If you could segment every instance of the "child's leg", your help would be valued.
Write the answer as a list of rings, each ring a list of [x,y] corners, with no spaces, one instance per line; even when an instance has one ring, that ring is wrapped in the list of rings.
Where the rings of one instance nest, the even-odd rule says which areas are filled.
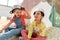
[[[46,40],[46,37],[41,37],[43,36],[38,35],[34,32],[33,32],[31,40]]]
[[[27,38],[28,32],[27,30],[21,30],[21,35],[22,33],[23,40],[27,40],[28,36]]]
[[[5,32],[7,32],[15,28],[9,27],[6,29],[5,28]]]
[[[19,28],[17,29],[13,29],[1,35],[0,36],[0,40],[4,40],[13,36],[15,36],[20,33],[20,31],[23,29]]]
[[[46,37],[38,36],[36,38],[32,38],[32,40],[46,40]]]

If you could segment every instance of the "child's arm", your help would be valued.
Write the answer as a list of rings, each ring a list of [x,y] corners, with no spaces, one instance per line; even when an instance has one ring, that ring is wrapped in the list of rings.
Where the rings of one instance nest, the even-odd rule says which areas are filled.
[[[10,20],[9,23],[4,26],[0,29],[0,33],[4,32],[2,31],[4,30],[10,26],[11,23],[12,25],[12,22]]]
[[[29,19],[31,18],[30,14],[26,11],[25,10],[26,14],[25,13],[26,17],[24,18]]]
[[[47,32],[46,34],[46,27],[44,23],[43,22],[41,29],[40,35],[42,36],[46,36]]]
[[[34,26],[34,22],[31,22],[33,23],[29,26],[28,33],[28,39],[32,39],[31,38],[33,32]]]
[[[9,22],[1,28],[3,29],[1,30],[5,30],[7,28],[13,23],[14,19],[12,17]]]
[[[2,30],[4,30],[9,27],[12,23],[10,20],[7,24],[2,27]]]

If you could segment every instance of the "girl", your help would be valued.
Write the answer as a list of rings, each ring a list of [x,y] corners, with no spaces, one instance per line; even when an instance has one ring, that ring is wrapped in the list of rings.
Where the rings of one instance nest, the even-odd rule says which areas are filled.
[[[23,30],[21,31],[23,39],[24,40],[46,40],[46,29],[45,25],[42,21],[43,16],[44,18],[44,13],[41,11],[35,11],[34,14],[33,14],[35,19],[30,26],[28,30]]]
[[[22,12],[25,11],[25,8],[21,7],[22,8],[16,8],[11,11],[11,13],[15,14],[14,15],[13,18],[11,18],[8,24],[3,27],[0,31],[0,32],[6,29],[6,33],[5,33],[1,35],[0,36],[0,40],[4,40],[11,37],[19,34],[21,30],[25,28],[26,24],[25,26],[25,21],[24,20],[25,18],[29,19],[30,17],[30,16],[26,11],[25,14],[22,15]],[[14,22],[16,24],[16,28],[9,28],[9,26]]]

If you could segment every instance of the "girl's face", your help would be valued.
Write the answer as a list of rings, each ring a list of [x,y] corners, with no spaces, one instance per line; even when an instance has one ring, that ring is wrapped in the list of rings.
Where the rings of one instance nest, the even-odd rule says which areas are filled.
[[[14,15],[17,17],[20,17],[21,13],[21,10],[18,10],[18,9],[14,11]]]
[[[42,19],[43,16],[42,16],[40,11],[36,11],[36,12],[34,16],[35,20],[37,20],[37,21]]]

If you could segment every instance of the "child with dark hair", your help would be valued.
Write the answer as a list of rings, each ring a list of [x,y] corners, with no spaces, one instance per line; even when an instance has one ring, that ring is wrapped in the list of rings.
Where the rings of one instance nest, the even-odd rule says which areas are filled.
[[[23,16],[22,14],[23,10],[25,10],[24,8],[22,11],[22,8],[15,8],[11,11],[9,12],[12,14],[14,14],[13,18],[10,19],[9,23],[2,27],[2,29],[0,31],[1,32],[4,30],[7,32],[1,35],[0,36],[0,40],[4,40],[13,36],[19,35],[18,34],[22,31],[20,30],[25,29],[26,24],[25,26],[25,19],[24,21],[25,18],[30,19],[30,16],[27,12],[23,13]],[[14,22],[16,24],[16,28],[12,28],[8,27]]]
[[[27,30],[23,30],[21,31],[23,39],[24,40],[46,40],[46,27],[44,23],[43,24],[42,20],[44,16],[44,12],[40,11],[35,11],[34,14],[33,14],[35,19],[29,27],[29,29]]]

